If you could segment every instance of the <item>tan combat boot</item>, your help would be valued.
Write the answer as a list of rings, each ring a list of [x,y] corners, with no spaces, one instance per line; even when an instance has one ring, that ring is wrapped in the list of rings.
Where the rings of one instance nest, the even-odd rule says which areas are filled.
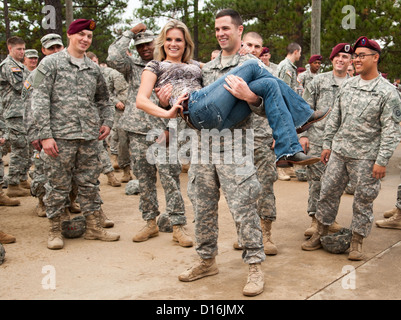
[[[383,216],[386,220],[387,219],[393,216],[398,210],[398,208],[396,207],[392,209],[385,212],[384,212]]]
[[[13,236],[9,234],[7,234],[2,231],[0,231],[0,244],[8,244],[16,242],[16,238]]]
[[[27,181],[29,180],[23,180],[25,181],[20,181],[20,182],[19,186],[24,189],[29,189],[29,191],[31,187],[29,182]]]
[[[322,247],[320,240],[320,238],[328,234],[328,232],[329,226],[321,224],[318,220],[317,223],[317,228],[316,232],[312,235],[310,239],[306,241],[301,245],[302,249],[307,251],[311,251],[319,249]]]
[[[278,252],[276,245],[273,243],[271,233],[272,221],[268,219],[264,220],[260,219],[262,230],[263,237],[264,251],[266,255],[276,255]]]
[[[364,259],[364,256],[362,252],[362,248],[363,236],[358,234],[358,233],[353,232],[348,259],[350,260],[359,261]]]
[[[119,187],[121,186],[121,182],[115,177],[113,172],[110,172],[106,174],[106,175],[108,179],[107,184],[112,186],[113,187]]]
[[[104,228],[110,228],[114,226],[114,222],[107,217],[104,212],[102,208],[100,208],[99,213],[99,219],[100,225]]]
[[[304,236],[309,238],[310,237],[317,231],[317,220],[315,216],[316,215],[312,215],[312,220],[311,224],[309,228],[305,230],[304,235]]]
[[[49,221],[49,229],[48,242],[47,247],[50,249],[54,250],[58,249],[62,249],[64,245],[63,237],[61,233],[61,216],[56,216],[58,217],[50,218]]]
[[[133,178],[130,171],[130,167],[129,165],[127,166],[123,169],[124,174],[123,172],[123,175],[121,179],[121,182],[126,183],[133,179]]]
[[[46,217],[46,210],[45,205],[43,201],[43,196],[39,196],[41,197],[38,197],[38,203],[34,210],[34,212],[37,216],[42,217]]]
[[[239,243],[238,241],[235,241],[233,245],[233,248],[236,250],[243,250],[243,248]]]
[[[248,296],[255,296],[263,292],[264,288],[264,275],[260,263],[256,263],[254,264],[249,264],[249,272],[246,285],[244,286],[243,291],[243,295]]]
[[[100,215],[99,211],[96,211],[92,214],[88,214],[90,215],[85,216],[86,220],[86,232],[84,236],[85,239],[90,240],[115,241],[119,240],[120,236],[119,234],[113,232],[107,231],[100,225]]]
[[[7,196],[1,189],[0,192],[0,206],[16,206],[20,205],[20,201],[16,199],[12,199]]]
[[[159,235],[159,229],[156,222],[156,219],[150,219],[152,220],[148,220],[146,225],[134,236],[132,240],[135,242],[140,242],[145,241],[152,237],[155,237]]]
[[[21,188],[19,185],[8,185],[8,189],[7,194],[8,197],[21,197],[30,196],[30,191],[26,189]]]
[[[186,232],[183,226],[181,225],[173,225],[173,241],[178,242],[180,246],[185,247],[191,247],[193,246],[193,242],[192,240]]]
[[[217,274],[219,271],[214,257],[211,259],[200,259],[196,264],[179,275],[178,279],[184,282],[188,282],[200,279],[207,276],[211,276]]]
[[[277,167],[278,179],[282,181],[287,181],[291,180],[291,178],[286,172],[284,169],[284,168]]]
[[[73,187],[69,195],[70,200],[70,204],[71,204],[69,208],[68,209],[70,213],[81,213],[81,210],[79,205],[76,201],[77,195],[77,190]]]
[[[114,154],[111,154],[110,158],[112,165],[115,170],[119,170],[120,168],[118,162],[118,155]]]
[[[386,219],[376,221],[376,225],[379,227],[384,228],[397,229],[401,229],[401,210],[397,208],[396,207],[396,211],[393,215]]]
[[[336,233],[340,231],[343,227],[335,221],[334,223],[329,226],[329,228],[328,232],[331,233]]]

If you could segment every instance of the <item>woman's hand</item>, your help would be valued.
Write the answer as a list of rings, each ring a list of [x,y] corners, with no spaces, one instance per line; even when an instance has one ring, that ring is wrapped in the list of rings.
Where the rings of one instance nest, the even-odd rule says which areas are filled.
[[[171,97],[173,87],[171,84],[167,84],[160,88],[155,88],[155,92],[159,100],[160,105],[165,108],[167,108],[169,105],[169,100]]]
[[[184,94],[180,95],[175,103],[171,108],[171,109],[166,111],[168,116],[166,117],[169,118],[175,118],[178,116],[178,112],[183,111],[183,107],[182,104],[184,101],[189,99],[189,97],[188,93],[182,93]]]

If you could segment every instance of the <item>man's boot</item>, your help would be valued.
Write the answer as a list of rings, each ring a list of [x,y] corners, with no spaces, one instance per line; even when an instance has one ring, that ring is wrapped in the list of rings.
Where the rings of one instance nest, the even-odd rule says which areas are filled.
[[[12,199],[7,196],[2,190],[1,188],[0,190],[0,206],[16,206],[20,205],[20,201],[16,199]]]
[[[124,174],[123,172],[123,175],[121,179],[121,182],[126,183],[133,179],[133,178],[130,171],[130,167],[129,165],[127,166],[123,169]]]
[[[20,184],[19,185],[21,188],[30,190],[31,187],[29,182],[27,181],[29,180],[23,180],[25,181],[20,181]]]
[[[398,208],[396,207],[390,210],[386,210],[388,211],[384,212],[383,216],[386,220],[387,219],[393,216],[398,210]]]
[[[364,259],[364,256],[362,252],[362,248],[363,236],[355,232],[353,232],[348,259],[350,260],[359,261]]]
[[[193,242],[189,235],[188,235],[184,229],[183,225],[173,225],[173,241],[178,242],[180,246],[185,247],[191,247],[193,246]]]
[[[253,264],[249,264],[249,272],[247,282],[243,289],[243,294],[246,296],[255,296],[263,292],[264,288],[264,275],[260,263],[257,263]]]
[[[310,237],[317,231],[317,220],[315,216],[316,215],[312,215],[312,220],[311,224],[309,228],[305,230],[304,235],[304,236],[309,238]]]
[[[157,225],[156,219],[150,219],[152,220],[148,220],[146,225],[132,238],[133,242],[140,242],[145,241],[152,237],[155,237],[159,235],[159,229]]]
[[[54,250],[58,249],[62,249],[64,245],[63,237],[61,233],[61,216],[56,216],[58,217],[50,218],[49,221],[49,229],[48,242],[47,247],[50,249]]]
[[[260,219],[262,230],[263,237],[264,251],[266,255],[276,255],[278,252],[276,245],[273,243],[271,233],[272,221],[268,219],[264,220]]]
[[[110,158],[112,165],[115,170],[119,170],[120,168],[118,162],[118,155],[114,154],[111,154]]]
[[[311,251],[319,249],[322,247],[320,240],[320,238],[328,234],[328,232],[329,226],[325,225],[324,225],[318,221],[317,222],[317,228],[316,232],[312,235],[310,239],[306,241],[302,244],[302,249],[307,251]]]
[[[106,174],[107,178],[108,178],[108,182],[107,183],[113,187],[119,187],[121,186],[121,182],[117,180],[117,178],[115,177],[113,172],[110,172]]]
[[[99,213],[99,217],[100,225],[104,228],[110,228],[114,226],[114,222],[107,217],[104,212],[102,208],[100,208]]]
[[[42,217],[46,217],[46,212],[45,205],[43,201],[43,196],[39,196],[41,197],[38,197],[38,203],[34,210],[34,212],[37,216]]]
[[[214,257],[211,259],[200,259],[196,264],[179,275],[178,279],[184,282],[188,282],[200,279],[207,276],[211,276],[217,274],[219,271]]]
[[[328,232],[331,233],[336,233],[340,231],[342,228],[343,230],[343,227],[335,221],[334,223],[329,226],[329,228]]]
[[[284,168],[277,167],[278,179],[282,181],[287,181],[291,180],[291,177],[285,172]]]
[[[76,192],[72,190],[69,195],[70,199],[70,204],[71,204],[69,208],[68,209],[70,213],[81,213],[81,210],[79,205],[76,201],[77,196],[77,192]]]
[[[115,241],[119,240],[120,236],[119,234],[108,231],[101,227],[100,222],[100,216],[99,211],[95,211],[94,213],[86,216],[86,232],[84,236],[85,239],[90,240],[114,241]]]
[[[396,211],[393,215],[386,219],[376,221],[376,225],[379,227],[384,228],[397,229],[401,229],[401,210],[397,208],[396,207]]]
[[[16,238],[13,236],[9,234],[7,234],[2,231],[0,231],[0,243],[3,244],[8,244],[16,242]]]
[[[26,189],[21,188],[19,185],[10,185],[9,183],[8,187],[7,196],[10,197],[21,197],[30,196],[30,191]]]

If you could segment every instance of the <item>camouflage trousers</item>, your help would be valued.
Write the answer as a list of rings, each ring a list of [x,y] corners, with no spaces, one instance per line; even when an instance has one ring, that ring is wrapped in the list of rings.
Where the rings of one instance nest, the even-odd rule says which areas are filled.
[[[401,210],[401,183],[399,186],[398,184],[397,193],[397,198],[396,207]]]
[[[55,139],[59,150],[59,156],[55,158],[46,155],[42,150],[41,155],[44,159],[47,172],[47,181],[45,185],[46,193],[44,200],[46,207],[46,213],[48,218],[52,218],[57,216],[64,212],[65,208],[70,205],[69,195],[72,188],[72,178],[77,185],[78,191],[77,203],[78,202],[84,215],[90,214],[99,210],[102,203],[99,194],[99,176],[101,172],[101,165],[99,157],[99,144],[98,140],[73,140]]]
[[[259,263],[265,260],[265,256],[260,221],[257,211],[257,201],[260,195],[261,186],[257,178],[255,169],[245,175],[237,175],[237,169],[242,166],[234,164],[221,165],[207,164],[196,164],[192,163],[189,170],[188,192],[194,209],[195,217],[195,226],[196,250],[199,256],[203,259],[207,259],[214,258],[218,253],[218,205],[220,197],[220,186],[223,192],[235,223],[238,239],[243,248],[242,258],[245,263]]]
[[[317,203],[319,199],[321,188],[321,179],[325,171],[326,167],[321,161],[312,165],[306,166],[306,177],[308,182],[309,188],[309,192],[307,212],[311,216],[315,215]],[[309,151],[306,153],[310,156],[321,157],[322,147],[311,143]]]
[[[276,157],[273,150],[270,149],[270,144],[264,138],[264,142],[258,143],[258,139],[255,139],[254,161],[257,171],[257,177],[261,186],[261,194],[257,204],[257,211],[260,218],[264,220],[268,219],[274,221],[276,220],[276,201],[273,188],[274,182],[276,182],[278,178],[277,170],[275,165]]]
[[[157,178],[157,172],[159,173],[160,181],[165,193],[166,211],[170,218],[172,225],[186,225],[185,207],[181,192],[179,176],[181,172],[181,164],[153,164],[148,162],[147,157],[148,148],[155,142],[151,141],[146,141],[146,135],[129,132],[128,135],[130,142],[130,151],[132,156],[133,172],[139,181],[140,195],[139,209],[142,214],[142,217],[145,221],[154,219],[160,214],[158,202],[156,186]]]
[[[108,152],[106,143],[104,140],[98,142],[99,146],[99,156],[101,163],[102,169],[102,173],[105,174],[115,171],[111,163],[110,157]]]
[[[44,196],[46,191],[45,186],[47,179],[46,173],[47,171],[45,168],[45,163],[39,151],[35,150],[33,156],[34,169],[32,173],[30,173],[31,179],[32,179],[31,186],[31,193],[34,197],[38,197],[40,198]]]
[[[317,206],[316,218],[325,225],[331,225],[335,220],[337,215],[341,197],[349,180],[355,181],[355,189],[353,205],[353,214],[351,226],[352,231],[356,232],[364,237],[368,236],[371,230],[374,218],[373,213],[373,203],[380,191],[380,179],[376,179],[372,177],[372,172],[375,160],[365,160],[351,159],[332,152],[325,173],[322,178],[322,182],[320,196]]]
[[[120,168],[124,168],[130,165],[131,160],[130,156],[129,147],[129,142],[128,133],[124,130],[119,127],[119,122],[121,117],[123,113],[116,111],[114,121],[113,128],[110,135],[110,153],[118,155],[118,164]]]
[[[2,159],[3,155],[2,149],[0,147],[0,187],[1,189],[4,183],[4,163]]]
[[[8,137],[11,147],[11,148],[8,177],[8,183],[11,185],[18,185],[22,181],[27,180],[28,176],[28,171],[31,164],[30,157],[30,153],[26,134],[23,126],[22,117],[6,119],[6,124],[8,132]]]

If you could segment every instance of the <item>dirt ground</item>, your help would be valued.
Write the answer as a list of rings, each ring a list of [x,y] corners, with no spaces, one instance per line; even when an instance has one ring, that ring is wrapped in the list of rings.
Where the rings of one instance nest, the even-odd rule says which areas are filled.
[[[121,187],[107,186],[106,177],[101,175],[101,195],[104,202],[103,207],[106,213],[116,224],[111,230],[122,235],[118,242],[91,241],[82,238],[65,240],[65,247],[61,250],[50,250],[46,248],[48,224],[47,219],[35,216],[32,212],[38,200],[31,197],[20,198],[22,203],[19,207],[0,207],[0,229],[16,236],[17,243],[4,245],[6,252],[6,260],[0,267],[0,300],[40,299],[49,300],[90,300],[94,299],[133,300],[261,300],[288,299],[292,300],[315,299],[400,299],[401,231],[373,227],[371,234],[364,242],[365,261],[355,262],[349,261],[346,254],[334,255],[322,250],[307,252],[301,250],[301,243],[305,240],[303,233],[310,223],[310,218],[306,215],[308,184],[294,179],[290,181],[278,181],[275,185],[278,219],[273,225],[273,240],[277,244],[279,252],[277,256],[268,256],[263,264],[265,275],[265,291],[257,297],[247,298],[242,295],[242,289],[245,284],[248,270],[241,258],[241,251],[233,250],[233,243],[236,239],[235,229],[223,195],[220,200],[219,223],[219,254],[217,258],[220,274],[190,283],[179,282],[177,276],[199,258],[193,248],[183,248],[173,242],[171,233],[164,233],[143,243],[132,243],[132,237],[144,224],[138,209],[139,195],[125,195],[125,184]],[[400,180],[401,147],[399,147],[391,160],[380,194],[374,204],[375,220],[382,218],[382,213],[395,205],[396,190]],[[350,226],[353,196],[344,194],[337,221],[344,226]],[[182,172],[182,187],[188,221],[187,229],[190,235],[194,235],[193,210],[186,191],[187,174]],[[163,212],[165,204],[163,190],[158,182],[160,211]],[[117,177],[121,177],[123,172],[116,172]],[[353,269],[355,273],[346,273]]]

